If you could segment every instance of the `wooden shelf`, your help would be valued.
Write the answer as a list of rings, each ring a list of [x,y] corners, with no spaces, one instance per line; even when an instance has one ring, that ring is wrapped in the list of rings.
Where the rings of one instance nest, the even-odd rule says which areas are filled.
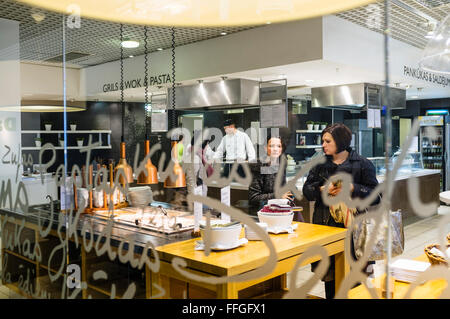
[[[297,145],[296,148],[307,149],[323,148],[322,147],[322,145]]]
[[[318,134],[322,133],[322,130],[296,130],[296,133],[317,133],[315,134],[319,133]]]
[[[43,147],[22,147],[21,150],[39,150]],[[81,149],[87,147],[87,145],[83,146],[68,146],[67,149]],[[101,146],[93,148],[91,149],[111,149],[111,145],[107,145],[109,146]],[[65,147],[57,146],[59,147],[54,147],[55,150],[63,150],[64,148]]]
[[[16,257],[24,260],[28,262],[33,264],[37,264],[37,261],[34,261],[22,255],[12,251],[5,248],[3,248],[3,250],[4,252],[12,255]]]
[[[110,130],[76,130],[78,131],[67,130],[66,133],[69,134],[87,134],[91,133],[95,134],[102,133],[106,134],[110,134],[113,132]],[[64,130],[22,130],[21,133],[24,134],[35,134],[39,133],[54,134],[59,134],[64,133]]]

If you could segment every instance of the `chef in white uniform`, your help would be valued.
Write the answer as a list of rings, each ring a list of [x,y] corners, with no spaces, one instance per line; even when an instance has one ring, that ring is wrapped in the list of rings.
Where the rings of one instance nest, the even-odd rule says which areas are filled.
[[[226,135],[222,139],[214,155],[214,161],[219,162],[223,161],[224,154],[225,152],[225,157],[224,176],[228,177],[232,164],[236,162],[255,162],[256,160],[256,153],[253,145],[248,135],[247,134],[236,129],[235,122],[231,119],[227,119],[224,123],[224,128]],[[242,167],[239,165],[238,172],[240,176],[244,177],[244,173]]]

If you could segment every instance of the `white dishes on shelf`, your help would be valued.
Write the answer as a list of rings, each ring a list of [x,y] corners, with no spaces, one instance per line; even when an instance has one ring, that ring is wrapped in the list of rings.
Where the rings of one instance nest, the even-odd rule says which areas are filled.
[[[104,191],[96,190],[94,188],[93,193],[93,206],[97,208],[103,207],[104,205]]]
[[[89,206],[89,193],[87,189],[83,188],[77,188],[77,206],[79,207],[83,207],[85,208]],[[83,201],[84,199],[84,203]]]

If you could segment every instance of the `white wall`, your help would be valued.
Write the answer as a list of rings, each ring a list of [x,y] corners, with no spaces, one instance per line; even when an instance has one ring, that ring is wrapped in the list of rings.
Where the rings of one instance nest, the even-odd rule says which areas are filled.
[[[269,25],[187,45],[176,48],[176,82],[180,81],[215,76],[244,71],[321,59],[322,55],[322,18],[311,19],[280,24]],[[103,84],[120,80],[120,74],[119,61],[113,62],[83,69],[81,91],[88,96],[101,93]],[[169,49],[150,54],[150,75],[164,74],[171,73],[171,51]],[[143,78],[144,59],[142,55],[134,58],[124,60],[124,80]]]
[[[61,67],[41,65],[26,63],[20,63],[21,85],[21,92],[22,98],[26,100],[30,99],[37,100],[61,100],[63,96],[63,68]],[[66,68],[66,93],[68,99],[80,97],[80,69]]]
[[[16,159],[20,159],[21,131],[21,116],[20,112],[7,112],[1,111],[2,107],[16,106],[20,106],[20,74],[19,51],[19,23],[14,21],[0,19],[0,116],[0,157],[2,161],[0,164],[0,181],[6,181],[10,178],[12,187],[14,194],[17,185],[16,176],[16,171],[17,165],[9,164],[4,164],[3,160],[11,161],[11,158],[14,153]],[[20,182],[22,171],[21,166],[18,173],[18,179]]]
[[[351,22],[335,16],[326,16],[323,20],[323,59],[329,61],[339,63],[366,70],[372,73],[381,79],[385,79],[384,52],[384,38],[383,34],[375,32]],[[440,84],[414,78],[404,74],[404,66],[415,68],[419,68],[418,64],[423,54],[423,50],[403,42],[390,38],[388,47],[389,51],[389,60],[390,82],[406,83],[412,85],[416,91],[417,87],[424,87],[421,98],[446,97],[450,97],[450,86],[444,87]]]

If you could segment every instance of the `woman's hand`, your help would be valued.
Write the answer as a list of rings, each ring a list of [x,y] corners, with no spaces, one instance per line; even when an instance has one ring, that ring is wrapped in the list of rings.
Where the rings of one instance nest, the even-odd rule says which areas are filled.
[[[342,188],[342,185],[336,186],[332,183],[330,183],[328,189],[328,194],[332,196],[337,196],[340,192]],[[353,193],[354,189],[354,186],[351,182],[350,184],[350,193]],[[321,186],[320,189],[321,193],[325,187],[326,186]]]
[[[291,201],[295,200],[294,199],[294,198],[293,194],[289,191],[284,194],[282,196],[283,199],[287,199]]]

